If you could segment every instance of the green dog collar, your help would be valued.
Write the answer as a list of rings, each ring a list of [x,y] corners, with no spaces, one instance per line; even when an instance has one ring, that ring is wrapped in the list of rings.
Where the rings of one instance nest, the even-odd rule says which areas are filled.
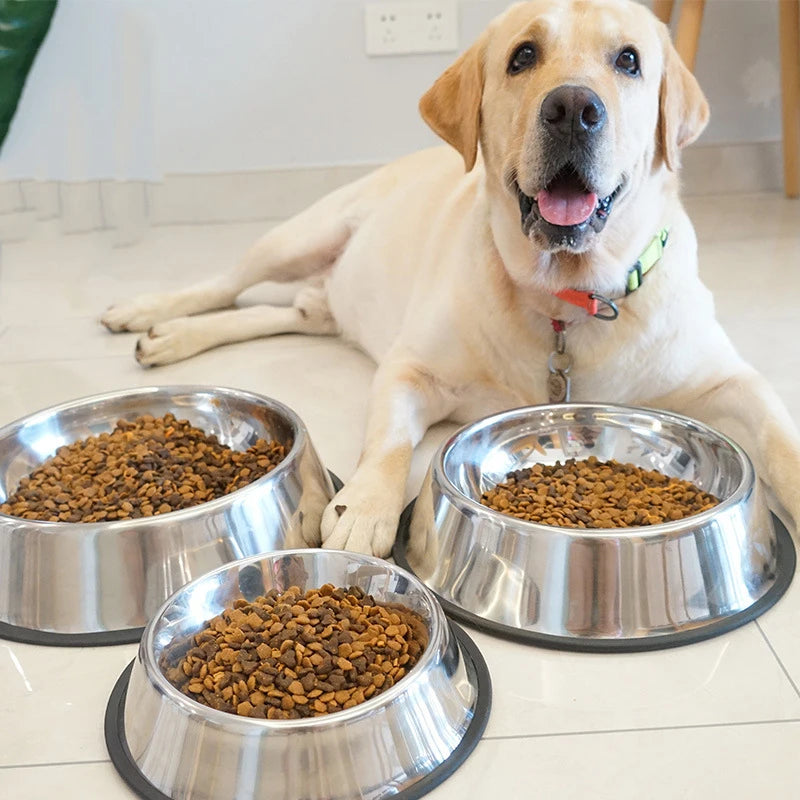
[[[636,291],[641,285],[643,281],[643,277],[655,266],[662,257],[668,240],[669,232],[669,228],[665,227],[653,238],[632,268],[628,271],[626,287],[626,295]]]

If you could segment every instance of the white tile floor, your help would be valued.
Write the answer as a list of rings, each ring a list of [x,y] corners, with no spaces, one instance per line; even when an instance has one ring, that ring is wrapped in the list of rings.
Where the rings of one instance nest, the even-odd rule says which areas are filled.
[[[702,644],[655,653],[623,655],[580,655],[527,648],[474,633],[492,672],[495,690],[494,709],[483,741],[464,767],[430,796],[437,799],[503,797],[638,799],[800,797],[800,578],[781,602],[754,624]],[[0,272],[0,425],[55,402],[101,391],[146,384],[193,382],[238,386],[278,397],[301,413],[327,466],[345,478],[352,472],[360,447],[367,389],[374,369],[367,358],[334,340],[287,336],[235,345],[171,366],[144,372],[132,359],[135,335],[110,336],[93,321],[102,308],[129,293],[178,286],[228,267],[269,223],[154,228],[135,246],[115,249],[113,233],[49,234],[3,246]],[[57,650],[0,642],[0,797],[27,800],[49,797],[118,800],[132,796],[108,762],[102,735],[103,710],[115,679],[135,652],[135,646]],[[717,295],[718,314],[742,352],[770,378],[796,418],[800,418],[800,314],[800,204],[775,195],[690,198],[688,205],[700,235],[702,273]],[[411,495],[439,438],[450,426],[440,426],[428,436],[416,458],[409,491]],[[276,294],[267,287],[250,295]]]

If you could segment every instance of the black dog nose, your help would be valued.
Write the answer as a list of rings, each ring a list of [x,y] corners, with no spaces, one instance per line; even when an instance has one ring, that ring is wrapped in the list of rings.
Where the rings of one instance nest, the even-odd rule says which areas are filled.
[[[546,128],[557,138],[571,138],[574,134],[585,138],[602,130],[606,119],[606,109],[600,97],[591,89],[581,86],[564,85],[552,90],[545,98],[542,104],[540,114]]]

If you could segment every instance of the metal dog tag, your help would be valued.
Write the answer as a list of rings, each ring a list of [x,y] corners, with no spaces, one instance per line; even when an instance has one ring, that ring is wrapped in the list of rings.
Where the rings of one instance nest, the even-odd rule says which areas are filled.
[[[570,379],[567,374],[561,370],[555,370],[550,373],[547,383],[549,399],[550,403],[556,403],[569,402],[570,398]]]

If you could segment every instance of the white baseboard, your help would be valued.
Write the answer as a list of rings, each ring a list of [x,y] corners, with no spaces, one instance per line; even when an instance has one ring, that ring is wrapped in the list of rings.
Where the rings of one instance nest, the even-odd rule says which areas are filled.
[[[60,220],[61,231],[68,234],[97,230],[114,230],[114,241],[121,246],[139,240],[149,225],[208,224],[288,218],[329,192],[368,173],[378,165],[358,165],[217,174],[169,175],[160,183],[101,181],[70,183],[25,181],[0,182],[0,240],[10,241],[31,236],[38,222]],[[682,182],[685,195],[754,193],[782,191],[781,149],[779,141],[744,144],[694,146],[683,154]]]
[[[156,224],[201,224],[205,222],[229,222],[287,218],[299,212],[324,195],[343,185],[366,175],[378,165],[367,165],[306,168],[239,173],[167,176],[161,184],[147,184],[147,196],[151,223]]]
[[[782,152],[781,141],[720,145],[696,145],[684,151],[681,178],[684,195],[733,194],[783,191]]]

